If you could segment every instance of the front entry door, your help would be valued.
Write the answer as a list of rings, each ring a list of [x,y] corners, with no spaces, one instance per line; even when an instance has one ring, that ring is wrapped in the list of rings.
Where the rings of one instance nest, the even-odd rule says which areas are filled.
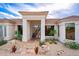
[[[38,38],[36,39],[40,38],[40,25],[32,25],[32,39],[35,39]]]

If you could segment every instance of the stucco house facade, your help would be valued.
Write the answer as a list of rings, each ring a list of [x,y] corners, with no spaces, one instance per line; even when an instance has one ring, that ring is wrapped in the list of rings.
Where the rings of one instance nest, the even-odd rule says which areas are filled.
[[[46,39],[54,39],[52,38],[56,39],[60,40],[59,41],[63,43],[67,41],[75,41],[79,43],[79,16],[71,16],[61,19],[46,19],[46,18],[48,14],[48,12],[47,11],[37,12],[22,11],[18,12],[22,15],[22,19],[0,19],[0,39],[9,40],[13,39],[15,36],[15,31],[19,29],[17,28],[21,28],[22,40],[23,41],[25,42],[31,39],[36,38],[38,39],[39,37],[40,41],[44,42],[43,41]],[[57,32],[55,34],[49,35],[48,36],[47,30],[51,31],[49,30],[52,29],[53,29]],[[36,32],[38,33],[33,33]]]

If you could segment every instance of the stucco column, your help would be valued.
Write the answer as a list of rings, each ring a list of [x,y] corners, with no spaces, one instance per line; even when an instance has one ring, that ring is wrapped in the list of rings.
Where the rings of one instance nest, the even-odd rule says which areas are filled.
[[[54,34],[56,40],[57,38],[58,40],[58,26],[56,25],[55,24],[54,28],[56,31],[55,36]]]
[[[23,34],[22,41],[27,41],[28,39],[28,29],[27,31],[28,25],[28,21],[25,19],[23,19],[23,25],[22,23],[23,27]]]
[[[65,43],[66,37],[66,33],[65,28],[66,30],[65,23],[61,23],[60,25],[59,23],[59,28],[60,26],[59,31],[59,41],[63,43]]]
[[[79,43],[79,22],[76,22],[75,25],[75,41]]]
[[[42,19],[41,22],[41,41],[42,43],[45,39],[45,19]]]
[[[3,35],[4,39],[5,37],[5,32],[6,34],[5,28],[5,24],[3,27],[2,25]]]
[[[13,38],[14,32],[14,30],[13,25],[12,25],[9,23],[7,23],[6,26],[6,36],[5,40],[9,40]]]
[[[30,33],[31,35],[30,30],[30,22],[27,22],[27,28],[28,26],[27,31],[27,32],[28,37],[27,35],[29,41],[31,38],[31,37]]]
[[[32,25],[30,23],[30,38],[32,38]]]

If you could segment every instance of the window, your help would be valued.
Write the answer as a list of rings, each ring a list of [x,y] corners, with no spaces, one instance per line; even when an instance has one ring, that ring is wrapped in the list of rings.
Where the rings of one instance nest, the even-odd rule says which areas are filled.
[[[22,35],[23,34],[22,29],[22,25],[18,25],[18,32]]]
[[[1,24],[0,27],[0,40],[3,39],[3,29]]]
[[[4,26],[4,35],[6,38],[6,26]]]
[[[75,40],[75,24],[73,23],[66,23],[66,39],[73,40]]]
[[[58,37],[60,33],[59,32],[59,24],[58,27]]]
[[[48,25],[46,25],[45,28],[45,35],[48,36],[54,36],[54,26]]]

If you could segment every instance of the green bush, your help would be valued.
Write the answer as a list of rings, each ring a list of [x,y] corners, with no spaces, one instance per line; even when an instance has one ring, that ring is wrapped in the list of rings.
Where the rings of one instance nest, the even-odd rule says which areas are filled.
[[[75,42],[71,42],[69,45],[70,48],[75,49],[79,49],[79,44]]]
[[[19,31],[17,31],[15,32],[16,38],[17,40],[21,40],[22,42],[22,36]]]
[[[7,40],[0,40],[0,46],[6,44],[7,42]]]
[[[65,46],[70,48],[73,49],[79,49],[79,44],[75,42],[67,42],[66,41]]]
[[[53,30],[51,28],[48,34],[50,36],[54,36],[52,35],[56,34],[56,30]]]

